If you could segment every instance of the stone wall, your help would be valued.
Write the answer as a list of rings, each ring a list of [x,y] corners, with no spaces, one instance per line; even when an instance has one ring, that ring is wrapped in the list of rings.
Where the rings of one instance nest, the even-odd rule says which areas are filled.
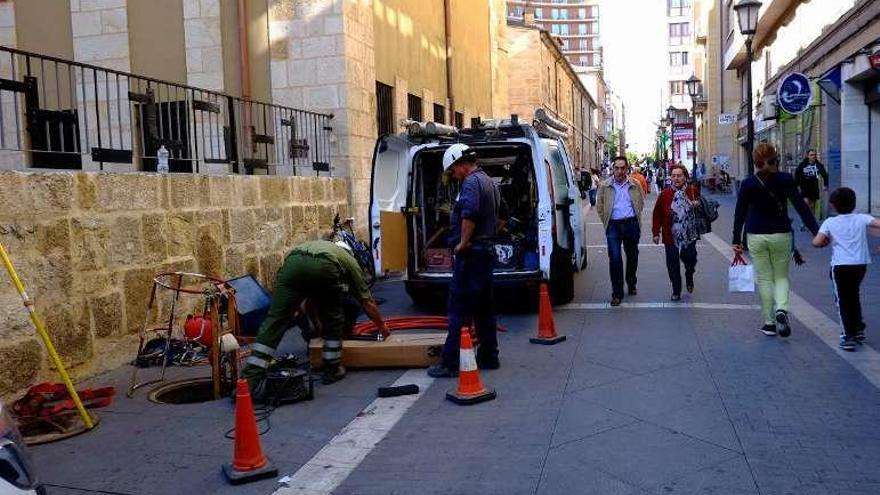
[[[163,271],[183,270],[228,277],[253,274],[271,291],[276,271],[290,247],[329,228],[335,213],[348,214],[346,181],[328,178],[82,173],[38,173],[4,172],[0,174],[0,237],[48,328],[57,349],[75,377],[82,378],[117,366],[135,357],[137,333],[143,323],[154,274]],[[0,396],[11,394],[38,380],[57,380],[19,298],[5,272],[0,278]]]

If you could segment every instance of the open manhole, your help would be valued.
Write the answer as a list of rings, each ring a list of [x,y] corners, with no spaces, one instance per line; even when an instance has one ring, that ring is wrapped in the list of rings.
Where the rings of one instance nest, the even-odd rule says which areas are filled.
[[[213,384],[211,378],[198,378],[178,381],[167,383],[154,389],[148,396],[149,400],[161,404],[191,404],[207,402],[214,400],[213,389]]]

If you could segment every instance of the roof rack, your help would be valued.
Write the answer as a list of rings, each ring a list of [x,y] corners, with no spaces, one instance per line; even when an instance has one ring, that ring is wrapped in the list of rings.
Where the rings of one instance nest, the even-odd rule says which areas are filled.
[[[535,111],[535,117],[533,125],[540,134],[550,137],[557,138],[566,138],[569,127],[563,122],[557,118],[551,115],[543,108],[540,108]]]
[[[458,135],[459,131],[455,127],[430,121],[428,122],[420,122],[409,119],[405,119],[400,122],[401,127],[405,127],[407,134],[411,137],[454,137]]]

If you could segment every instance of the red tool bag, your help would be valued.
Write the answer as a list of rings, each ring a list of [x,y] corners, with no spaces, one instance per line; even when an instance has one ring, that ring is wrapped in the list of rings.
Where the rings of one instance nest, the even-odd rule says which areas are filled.
[[[19,418],[39,418],[46,419],[76,409],[76,405],[64,385],[60,383],[41,383],[30,388],[26,395],[12,404],[12,413]],[[77,390],[78,394],[85,408],[99,408],[109,406],[115,394],[115,387],[102,387],[104,388]]]

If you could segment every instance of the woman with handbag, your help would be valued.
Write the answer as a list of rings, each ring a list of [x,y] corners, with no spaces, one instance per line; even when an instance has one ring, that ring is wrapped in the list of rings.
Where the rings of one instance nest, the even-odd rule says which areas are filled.
[[[670,168],[671,187],[663,190],[655,204],[652,224],[653,240],[656,245],[662,241],[665,247],[666,264],[673,291],[671,301],[681,300],[682,281],[680,265],[684,263],[687,292],[692,293],[694,289],[694,275],[697,258],[696,242],[699,238],[699,231],[697,221],[698,208],[700,207],[700,194],[697,185],[689,184],[687,168],[677,163]]]
[[[778,169],[778,157],[775,147],[766,143],[760,143],[753,152],[756,173],[743,181],[738,195],[734,220],[733,243],[734,252],[741,255],[744,249],[742,239],[743,227],[747,236],[748,247],[754,266],[764,320],[761,330],[765,335],[787,337],[791,334],[789,318],[789,268],[792,257],[792,221],[788,214],[788,201],[792,203],[807,228],[815,235],[819,227],[814,216],[799,192],[791,175]]]

